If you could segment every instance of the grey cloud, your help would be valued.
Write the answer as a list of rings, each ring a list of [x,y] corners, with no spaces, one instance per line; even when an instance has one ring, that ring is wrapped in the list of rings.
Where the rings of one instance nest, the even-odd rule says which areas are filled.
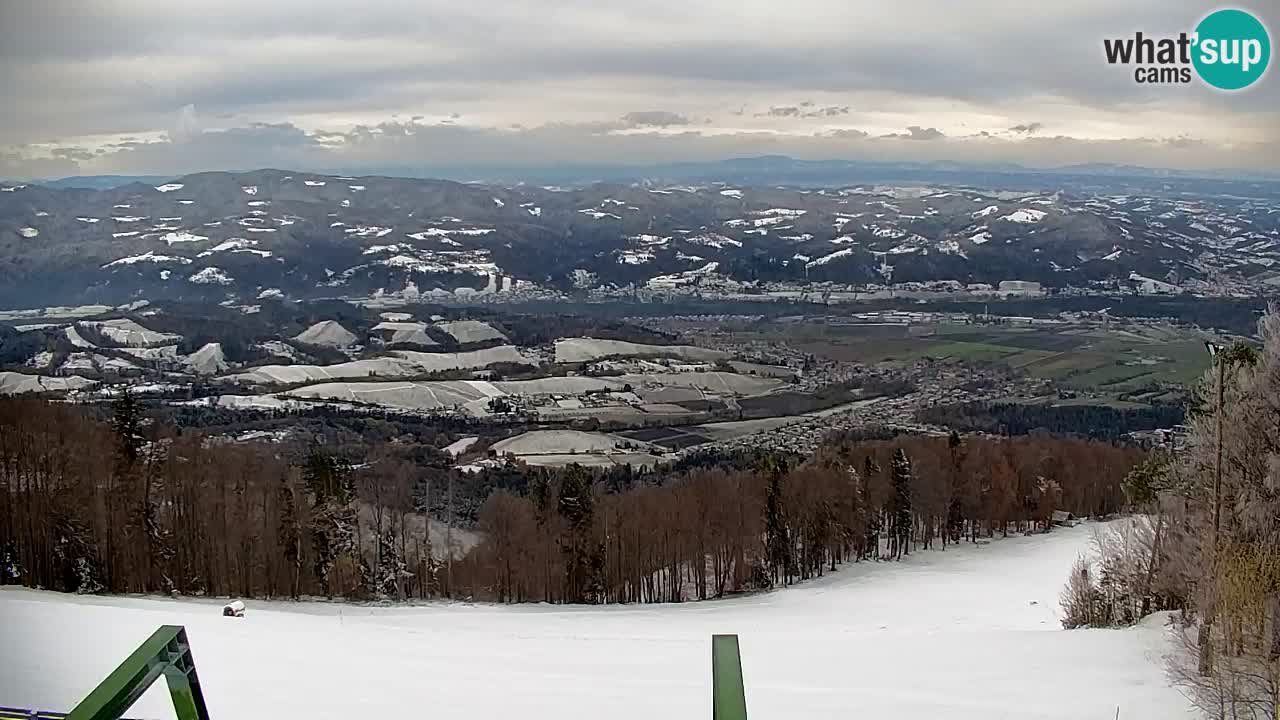
[[[1031,122],[1033,123],[1021,124],[1009,128],[1009,131],[1016,134],[1020,134],[1033,135],[1040,131],[1045,126],[1040,122]]]
[[[83,148],[77,147],[61,147],[53,149],[51,153],[54,158],[71,161],[87,161],[94,158],[94,153]]]
[[[802,136],[763,132],[705,134],[693,129],[675,133],[654,130],[620,133],[613,131],[619,123],[562,123],[520,128],[497,129],[391,120],[342,132],[309,133],[288,123],[264,124],[201,132],[180,143],[169,140],[125,144],[86,161],[78,152],[73,157],[37,158],[21,154],[0,155],[0,176],[25,179],[89,173],[178,174],[213,169],[236,170],[270,167],[317,171],[433,173],[466,168],[541,166],[564,163],[641,165],[686,160],[712,160],[758,154],[785,154],[809,159],[840,158],[874,160],[951,160],[959,162],[1018,162],[1045,167],[1095,161],[1157,166],[1173,157],[1183,166],[1213,168],[1232,165],[1271,170],[1280,154],[1280,144],[1253,144],[1227,148],[1186,137],[1093,141],[1058,135],[1015,139],[1006,136],[949,138],[932,128],[915,127],[888,139],[871,140],[865,131],[851,127]],[[910,142],[913,136],[931,138],[931,142]]]
[[[772,106],[766,111],[754,114],[757,117],[771,117],[775,118],[796,117],[800,116],[802,110],[797,106]]]
[[[547,0],[532,11],[525,0],[490,0],[480,5],[426,0],[408,12],[395,0],[373,0],[319,11],[301,0],[267,3],[232,0],[210,6],[147,2],[81,3],[0,2],[0,93],[16,101],[0,106],[0,146],[28,143],[69,143],[78,136],[165,133],[207,144],[198,117],[296,122],[314,130],[339,117],[341,127],[398,112],[416,122],[451,111],[498,127],[546,127],[549,117],[563,120],[560,134],[607,134],[615,130],[680,126],[627,121],[630,108],[655,106],[687,119],[713,115],[730,127],[754,105],[762,120],[839,119],[884,131],[860,113],[893,116],[893,126],[920,123],[908,139],[929,139],[925,121],[950,129],[930,108],[957,107],[978,116],[1001,118],[992,130],[1069,105],[1076,114],[1105,113],[1108,123],[1130,122],[1128,133],[1144,134],[1141,110],[1159,113],[1185,129],[1220,127],[1219,140],[1243,127],[1251,138],[1280,138],[1280,100],[1273,73],[1258,90],[1225,97],[1199,87],[1142,87],[1101,59],[1101,40],[1140,27],[1151,34],[1182,31],[1204,12],[1203,0],[1084,0],[1010,13],[1007,0],[915,0],[886,7],[831,0],[797,0],[798,5],[745,13],[727,0],[655,0],[644,7],[565,0]],[[199,109],[194,125],[180,123],[179,108]],[[573,120],[590,117],[620,117],[592,128]],[[771,98],[809,98],[795,105],[767,106]],[[1280,27],[1276,8],[1259,10],[1271,27]],[[760,150],[785,142],[751,136]],[[753,153],[745,135],[735,135],[737,147]],[[1031,162],[1036,146],[1017,145]],[[1055,131],[1072,127],[1054,114]],[[1019,141],[1037,133],[1012,131]]]
[[[869,137],[869,133],[863,130],[851,129],[839,129],[831,131],[826,135],[833,138],[846,139],[860,139]]]
[[[280,38],[313,38],[330,46],[329,59],[281,66],[273,74],[254,62],[223,69],[217,82],[194,82],[192,100],[202,107],[240,100],[291,103],[322,95],[338,103],[354,94],[396,95],[430,77],[452,77],[468,82],[500,85],[544,77],[647,75],[748,83],[759,86],[847,90],[893,88],[905,94],[982,99],[1041,93],[1082,99],[1128,101],[1162,92],[1137,87],[1126,73],[1106,73],[1100,58],[1100,38],[1140,26],[1151,32],[1182,29],[1204,10],[1200,0],[1137,0],[1121,7],[1103,0],[1088,0],[1035,13],[1011,13],[1002,0],[976,0],[960,10],[949,0],[928,0],[870,13],[856,4],[807,2],[810,13],[788,13],[789,34],[770,24],[736,23],[725,2],[709,1],[704,8],[684,8],[673,2],[654,2],[651,18],[618,10],[588,13],[581,2],[554,0],[545,12],[529,13],[516,2],[494,1],[479,9],[427,1],[410,14],[394,3],[377,1],[321,14],[296,1],[253,5],[254,24],[243,24],[244,6],[233,2],[198,10],[173,5],[161,14],[141,6],[87,7],[74,13],[60,12],[54,3],[7,4],[0,40],[4,55],[18,63],[192,54],[187,46],[179,53],[172,38],[193,33],[217,47],[222,41],[285,48],[263,52],[293,52],[297,43],[267,43]],[[894,31],[899,14],[921,20],[909,39]],[[628,20],[626,37],[618,37],[615,25],[596,26],[600,18]],[[852,38],[825,30],[857,17]],[[541,31],[553,26],[566,42],[550,43]],[[493,29],[504,31],[501,51],[493,45]],[[663,40],[663,53],[653,53],[653,40]],[[969,69],[965,82],[955,82],[959,69]],[[429,48],[452,49],[436,57]]]
[[[809,118],[827,118],[850,114],[850,106],[827,106],[811,111],[805,112],[802,117]]]
[[[834,105],[819,107],[812,101],[805,101],[795,105],[771,106],[765,111],[755,113],[753,117],[762,118],[829,118],[850,114],[850,105],[838,106]],[[733,115],[741,115],[743,111],[736,111]]]
[[[634,111],[626,114],[621,118],[621,122],[628,127],[664,127],[688,125],[693,122],[686,116],[678,113],[661,110],[652,110],[648,111]]]
[[[0,152],[0,177],[20,180],[33,179],[52,179],[71,176],[80,174],[80,164],[73,159],[61,158],[34,158],[18,152]]]
[[[913,125],[908,127],[906,133],[894,133],[882,135],[883,138],[889,138],[913,140],[938,140],[946,137],[946,134],[934,127],[925,128]]]

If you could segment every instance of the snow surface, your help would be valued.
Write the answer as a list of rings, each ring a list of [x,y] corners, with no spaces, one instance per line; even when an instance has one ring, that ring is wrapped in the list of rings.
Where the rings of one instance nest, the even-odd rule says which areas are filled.
[[[235,281],[225,271],[217,267],[211,266],[205,268],[190,276],[188,280],[195,284],[205,284],[230,285]]]
[[[426,334],[427,323],[408,321],[383,321],[371,328],[370,333],[381,333],[380,337],[388,345],[404,343],[410,343],[425,346],[431,346],[439,344]]]
[[[81,389],[97,384],[93,381],[78,377],[53,377],[5,371],[0,371],[0,395],[7,395],[27,393],[56,392]],[[4,680],[0,679],[0,688],[4,685]],[[0,638],[5,633],[0,628]],[[0,696],[4,696],[4,691],[0,689]],[[7,671],[1,675],[8,675]]]
[[[845,248],[820,257],[807,263],[805,267],[813,267],[827,264],[840,258],[851,256],[854,252],[854,248]]]
[[[121,318],[102,321],[81,321],[80,325],[87,329],[93,330],[118,346],[125,347],[152,347],[176,343],[182,340],[182,335],[152,331],[130,319]],[[69,327],[68,338],[71,338]]]
[[[207,236],[198,235],[184,231],[177,232],[169,232],[159,238],[170,246],[181,243],[198,242],[203,242],[208,240]]]
[[[720,249],[730,246],[737,247],[742,247],[742,242],[717,233],[706,233],[687,237],[684,241],[694,244],[702,245]]]
[[[729,358],[728,354],[722,351],[686,345],[655,345],[615,340],[578,337],[557,340],[554,345],[555,359],[556,363],[584,363],[611,357],[671,357],[699,361],[715,361]]]
[[[126,257],[108,263],[101,266],[104,268],[123,265],[129,265],[144,262],[162,263],[173,262],[183,264],[188,264],[192,261],[184,257],[174,256],[170,256],[155,254],[153,250],[142,255]]]
[[[183,360],[183,364],[191,371],[201,375],[214,375],[227,369],[228,365],[221,344],[214,342],[206,344]]]
[[[636,446],[648,448],[649,444],[603,433],[572,430],[534,430],[493,443],[491,449],[499,455],[508,454],[519,456],[546,454],[606,454]]]
[[[166,193],[182,189],[185,185],[178,183],[169,183],[154,187],[156,190],[162,193]]]
[[[471,343],[498,340],[504,341],[507,339],[505,335],[495,328],[484,322],[472,320],[460,320],[458,321],[437,323],[436,327],[448,334],[460,343]]]
[[[40,234],[37,229],[30,227],[23,227],[18,230],[18,234],[22,237],[28,239],[36,237]]]
[[[1020,209],[1000,219],[1020,223],[1033,223],[1038,222],[1048,215],[1045,211],[1030,209]]]
[[[356,342],[357,337],[336,321],[330,320],[323,320],[312,325],[301,333],[294,337],[294,339],[307,344],[326,346],[338,348],[350,346]]]
[[[411,607],[248,601],[244,619],[221,618],[223,599],[187,600],[87,597],[0,587],[0,643],[9,659],[0,675],[0,695],[8,705],[67,711],[160,624],[185,624],[211,717],[241,719],[407,717],[429,710],[432,717],[552,719],[605,716],[617,720],[710,717],[710,642],[712,633],[739,633],[748,708],[756,718],[891,718],[895,720],[1108,719],[1145,720],[1191,718],[1185,699],[1165,681],[1160,659],[1169,645],[1158,621],[1123,630],[1061,630],[1057,617],[1057,596],[1076,556],[1086,550],[1092,527],[1088,526],[910,555],[901,563],[862,563],[797,587],[743,598],[702,603],[599,607],[503,606],[443,603]],[[158,683],[130,710],[129,717],[173,717],[164,683]]]
[[[259,241],[251,239],[237,238],[231,238],[220,243],[216,246],[198,254],[196,258],[203,258],[219,252],[237,251],[251,248],[257,245]]]
[[[452,457],[456,457],[464,453],[479,440],[479,436],[472,436],[462,438],[442,448],[442,451]]]

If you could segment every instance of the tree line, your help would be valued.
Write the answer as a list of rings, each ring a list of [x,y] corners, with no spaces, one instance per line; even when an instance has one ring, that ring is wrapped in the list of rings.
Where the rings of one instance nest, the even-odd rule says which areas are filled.
[[[911,436],[827,445],[807,459],[763,453],[751,467],[707,464],[679,474],[660,484],[644,484],[613,493],[596,493],[588,470],[572,466],[559,473],[537,469],[526,493],[499,490],[480,509],[481,542],[464,560],[466,582],[479,596],[507,602],[677,602],[790,584],[836,570],[841,564],[876,559],[897,559],[914,551],[1049,527],[1055,510],[1065,509],[1081,515],[1105,515],[1118,511],[1123,503],[1121,481],[1143,452],[1090,441],[1039,436],[1012,439],[962,438],[955,433],[948,437]]]
[[[1129,473],[1123,485],[1129,507],[1141,514],[1097,538],[1094,557],[1081,560],[1072,571],[1063,594],[1064,622],[1068,627],[1129,625],[1155,611],[1173,611],[1174,649],[1169,656],[1169,674],[1207,717],[1248,720],[1280,717],[1280,423],[1280,317],[1273,309],[1261,322],[1263,349],[1240,343],[1219,350],[1195,393],[1197,401],[1187,420],[1188,430],[1173,452],[1156,453]]]
[[[921,408],[915,415],[918,421],[968,431],[977,431],[1016,435],[1038,432],[1079,435],[1097,439],[1116,440],[1131,432],[1173,427],[1184,422],[1185,408],[1175,405],[1154,405],[1146,407],[1120,408],[1104,405],[1051,405],[977,401]]]
[[[513,466],[478,479],[429,462],[388,442],[354,459],[320,443],[239,443],[157,421],[127,394],[116,400],[108,421],[74,405],[27,398],[0,399],[0,581],[65,591],[263,597],[321,596],[394,599],[457,597],[508,602],[675,602],[785,585],[831,572],[846,562],[898,558],[920,549],[1045,528],[1058,508],[1086,516],[1114,513],[1123,505],[1122,480],[1143,452],[1086,440],[1035,436],[1008,439],[906,436],[878,439],[835,439],[809,458],[762,452],[748,458],[701,461],[650,472]],[[474,512],[473,528],[460,528],[454,519]]]

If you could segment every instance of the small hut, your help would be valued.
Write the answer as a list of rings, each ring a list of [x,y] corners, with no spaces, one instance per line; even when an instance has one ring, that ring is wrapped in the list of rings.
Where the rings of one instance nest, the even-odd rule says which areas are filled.
[[[1075,526],[1077,519],[1072,512],[1060,510],[1055,510],[1052,514],[1052,523],[1054,526],[1067,527]]]

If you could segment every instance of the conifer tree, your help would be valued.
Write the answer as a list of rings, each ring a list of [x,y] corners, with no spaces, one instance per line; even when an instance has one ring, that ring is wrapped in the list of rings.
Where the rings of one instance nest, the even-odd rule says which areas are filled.
[[[325,592],[330,592],[329,575],[336,561],[345,557],[356,561],[356,524],[357,520],[354,482],[349,464],[317,448],[308,456],[303,474],[304,480],[313,497],[310,528],[316,553],[315,568],[316,576]]]
[[[591,572],[591,549],[588,545],[588,537],[593,517],[593,505],[591,479],[586,469],[575,463],[567,468],[561,486],[558,501],[558,513],[567,522],[566,535],[561,546],[566,555],[566,596],[570,601],[585,602],[590,600],[588,589]]]
[[[393,528],[388,526],[379,537],[378,546],[378,565],[374,579],[375,583],[375,594],[379,597],[400,600],[404,597],[402,586],[403,579],[411,574],[407,572]]]
[[[882,516],[880,508],[873,508],[869,513],[865,543],[865,553],[868,558],[880,559],[880,536]],[[872,479],[879,476],[881,472],[881,466],[869,455],[864,458],[863,481],[864,485],[870,483]]]
[[[901,447],[894,452],[891,470],[892,474],[893,496],[891,507],[892,538],[894,558],[900,560],[906,549],[911,536],[912,524],[911,490],[912,472],[909,458]]]
[[[765,516],[766,532],[766,553],[771,579],[774,584],[778,583],[780,578],[784,585],[789,584],[792,561],[791,543],[788,533],[785,505],[782,493],[781,480],[784,472],[776,458],[768,457],[765,463],[765,470],[768,475]]]
[[[293,491],[286,479],[281,482],[277,494],[277,504],[279,516],[277,536],[282,555],[290,575],[289,597],[297,599],[299,593],[299,585],[301,570],[301,552],[296,503]]]
[[[111,425],[117,441],[116,452],[116,461],[118,466],[132,466],[138,461],[144,441],[140,431],[141,411],[137,401],[133,394],[127,390],[122,391],[113,406],[113,417]]]

